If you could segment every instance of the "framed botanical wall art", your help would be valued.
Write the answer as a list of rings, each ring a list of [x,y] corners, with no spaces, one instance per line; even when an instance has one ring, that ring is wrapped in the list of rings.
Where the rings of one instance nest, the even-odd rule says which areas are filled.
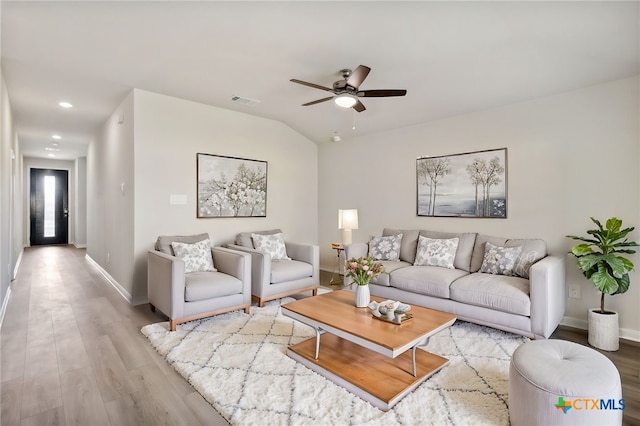
[[[267,161],[253,160],[199,153],[197,153],[197,218],[227,217],[266,217],[267,183]]]
[[[417,188],[417,216],[449,217],[492,218],[507,218],[507,148],[496,149],[436,157],[426,157],[418,158],[416,164]]]

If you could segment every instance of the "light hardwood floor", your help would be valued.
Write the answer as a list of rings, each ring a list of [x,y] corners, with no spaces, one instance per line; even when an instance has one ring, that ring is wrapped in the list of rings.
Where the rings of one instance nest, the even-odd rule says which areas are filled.
[[[228,424],[149,344],[139,330],[143,325],[166,320],[157,313],[151,313],[147,305],[133,307],[84,259],[85,251],[68,246],[45,246],[25,249],[18,275],[12,286],[11,295],[0,335],[0,351],[1,425],[224,425]],[[624,424],[640,426],[640,343],[622,340],[619,352],[605,353],[616,364],[621,374],[625,401]],[[552,337],[586,344],[586,331],[560,327]],[[320,282],[327,286],[332,275],[323,271]]]
[[[25,249],[17,277],[12,286],[12,290],[1,332],[1,422],[3,426],[24,425],[229,425],[150,345],[139,329],[144,325],[165,319],[149,311],[148,305],[134,307],[128,304],[85,259],[85,251],[68,246],[44,246]]]

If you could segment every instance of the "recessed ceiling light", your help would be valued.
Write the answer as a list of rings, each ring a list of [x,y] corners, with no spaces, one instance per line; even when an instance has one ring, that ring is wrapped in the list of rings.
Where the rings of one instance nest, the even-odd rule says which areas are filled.
[[[71,108],[74,106],[71,103],[64,101],[60,102],[59,101],[59,106],[63,107],[64,108]]]
[[[57,139],[58,140],[63,138],[59,135],[55,134],[53,135],[52,136],[53,139]]]
[[[52,142],[51,145],[55,147],[59,146],[60,145],[56,142]]]
[[[51,153],[47,155],[50,157],[55,157],[55,154]]]

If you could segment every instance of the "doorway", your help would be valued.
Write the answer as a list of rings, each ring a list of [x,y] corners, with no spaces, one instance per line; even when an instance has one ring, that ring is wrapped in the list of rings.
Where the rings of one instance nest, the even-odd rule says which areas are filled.
[[[64,170],[42,169],[32,168],[30,172],[30,245],[57,244],[68,244],[68,171]]]

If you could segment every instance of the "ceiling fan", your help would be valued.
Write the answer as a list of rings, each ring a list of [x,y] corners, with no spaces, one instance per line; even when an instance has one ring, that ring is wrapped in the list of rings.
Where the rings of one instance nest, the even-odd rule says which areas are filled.
[[[346,108],[352,108],[358,112],[366,110],[365,105],[357,98],[364,97],[389,97],[402,96],[406,95],[407,90],[359,90],[360,86],[366,78],[371,70],[371,68],[360,64],[354,71],[347,69],[340,70],[343,80],[339,80],[333,83],[333,87],[330,88],[307,82],[295,79],[289,80],[292,82],[322,90],[332,92],[333,96],[320,99],[303,104],[302,106],[309,106],[324,102],[333,99],[337,105]]]

